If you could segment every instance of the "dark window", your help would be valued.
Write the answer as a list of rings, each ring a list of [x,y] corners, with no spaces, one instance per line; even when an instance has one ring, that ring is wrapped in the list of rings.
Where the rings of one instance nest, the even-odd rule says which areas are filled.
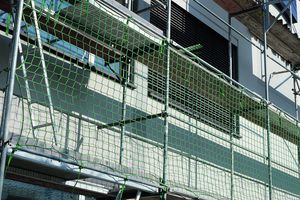
[[[186,48],[192,46],[201,48],[193,48],[192,52],[224,73],[229,75],[228,41],[212,29],[200,21],[195,17],[174,3],[172,5],[172,23],[171,38],[177,43]],[[229,134],[233,132],[236,137],[239,137],[239,116],[235,115],[228,109],[182,84],[171,79],[170,84],[170,106],[203,123]],[[148,82],[149,96],[161,102],[165,101],[164,100],[165,77],[154,70],[149,69],[148,76]],[[166,11],[163,7],[157,7],[151,10],[150,19],[152,24],[165,31],[167,18]],[[233,78],[237,80],[238,76],[237,67],[237,47],[233,45],[232,51],[233,59]]]
[[[210,64],[224,73],[229,75],[229,67],[228,44],[228,40],[223,37],[215,31],[203,23],[191,14],[174,3],[172,3],[171,38],[177,43],[184,47],[190,47],[199,44],[203,47],[193,50],[192,52]],[[165,32],[166,26],[167,14],[165,9],[161,6],[155,8],[151,10],[150,17],[150,22]],[[236,81],[238,79],[237,62],[237,47],[234,45],[232,45],[233,65],[233,77]]]

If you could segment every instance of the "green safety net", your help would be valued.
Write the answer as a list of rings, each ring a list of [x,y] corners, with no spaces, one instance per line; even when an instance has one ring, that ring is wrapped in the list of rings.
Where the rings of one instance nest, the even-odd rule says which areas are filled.
[[[98,170],[111,174],[120,174],[131,180],[136,179],[166,187],[171,192],[202,198],[230,199],[232,195],[236,199],[264,199],[268,194],[268,145],[266,113],[268,108],[270,119],[270,145],[273,195],[278,199],[298,199],[300,194],[299,177],[299,128],[297,122],[278,109],[266,104],[264,100],[231,80],[225,75],[218,72],[189,51],[200,49],[201,45],[183,49],[167,44],[165,37],[152,31],[152,27],[142,25],[136,16],[122,12],[104,1],[52,0],[36,0],[34,9],[31,1],[25,1],[21,34],[22,52],[17,71],[10,127],[10,139],[15,151],[24,150],[56,158],[65,162],[77,163],[80,167]],[[167,54],[168,47],[170,52],[169,84],[166,84]],[[165,146],[166,118],[168,123],[167,155],[163,155]],[[168,113],[164,112],[167,93],[169,98]],[[164,185],[162,179],[165,170],[167,178]],[[1,92],[1,103],[5,93]],[[38,18],[35,25],[35,12]],[[164,164],[164,156],[168,157]],[[168,85],[169,93],[165,92]]]

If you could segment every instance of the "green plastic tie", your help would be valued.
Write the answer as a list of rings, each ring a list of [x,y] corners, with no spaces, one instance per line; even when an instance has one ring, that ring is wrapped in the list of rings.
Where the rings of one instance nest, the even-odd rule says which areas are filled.
[[[5,170],[5,174],[6,173],[13,159],[13,157],[16,151],[19,151],[17,150],[21,149],[22,146],[18,144],[17,143],[15,149],[14,147],[11,154],[9,155],[7,163]]]
[[[159,56],[162,57],[164,53],[165,50],[166,40],[162,40],[161,44],[159,48]]]
[[[75,191],[76,186],[78,183],[79,179],[80,179],[83,167],[82,162],[79,166],[79,171],[77,176],[76,181],[73,187],[72,192],[73,194]]]
[[[10,26],[11,22],[11,15],[9,12],[6,22],[6,35],[10,34],[9,33]]]
[[[282,126],[282,123],[281,112],[279,114],[279,125]]]
[[[126,184],[125,186],[127,180],[127,176],[126,178],[125,176],[124,183],[125,184],[121,185],[120,190],[118,194],[116,199],[118,200],[122,200],[123,194],[126,188]]]
[[[220,94],[223,96],[225,96],[225,94],[223,86],[221,86],[220,89]]]
[[[239,99],[239,103],[241,111],[244,107],[244,103],[243,99]],[[241,96],[239,97],[243,97],[244,89],[242,89],[241,92]]]
[[[132,17],[130,16],[129,16],[126,21],[126,29],[123,35],[122,40],[122,46],[126,46],[128,43],[129,35],[128,33],[129,29],[129,25],[128,27],[130,20],[131,22]]]

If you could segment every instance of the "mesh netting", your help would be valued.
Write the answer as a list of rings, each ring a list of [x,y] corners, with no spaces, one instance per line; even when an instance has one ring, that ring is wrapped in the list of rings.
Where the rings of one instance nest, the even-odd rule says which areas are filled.
[[[31,1],[25,2],[21,34],[22,44],[19,49],[23,51],[17,71],[10,128],[11,141],[18,150],[28,150],[66,161],[76,162],[78,165],[111,173],[119,173],[129,178],[135,177],[160,184],[163,176],[164,160],[164,120],[167,116],[164,112],[166,89],[166,50],[168,46],[164,37],[151,32],[151,28],[142,26],[135,18],[124,14],[99,1],[77,1],[37,0],[34,8]],[[266,102],[234,82],[222,74],[212,72],[210,67],[185,49],[170,46],[170,69],[168,117],[169,125],[167,171],[166,185],[174,192],[188,194],[201,198],[229,199],[233,195],[235,199],[265,199],[268,195],[268,156],[266,122]],[[299,128],[297,122],[271,106],[270,114],[273,191],[274,199],[298,199],[300,194],[299,181]],[[4,95],[1,91],[1,103]]]

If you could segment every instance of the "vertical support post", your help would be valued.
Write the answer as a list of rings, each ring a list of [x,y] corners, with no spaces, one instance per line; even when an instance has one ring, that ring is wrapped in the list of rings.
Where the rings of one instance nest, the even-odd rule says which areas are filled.
[[[293,77],[293,88],[294,98],[295,114],[296,120],[297,118],[296,126],[298,126],[299,115],[298,110],[298,105],[297,98],[299,87],[297,91],[296,87],[297,88],[296,84],[297,80],[297,79],[294,75]],[[300,143],[298,140],[298,147],[297,145],[298,155],[298,162],[299,164],[300,162]],[[300,178],[300,166],[298,163],[298,177]]]
[[[197,176],[198,172],[198,162],[199,161],[195,160],[195,188],[198,189],[198,185],[197,183],[198,181],[197,182],[198,178],[198,174]]]
[[[7,142],[8,136],[9,122],[11,111],[12,100],[15,81],[15,76],[17,63],[18,53],[18,47],[20,40],[20,34],[21,22],[23,10],[23,5],[24,1],[23,0],[19,0],[18,3],[16,15],[16,20],[14,24],[13,41],[10,58],[9,59],[10,69],[7,82],[8,84],[5,93],[5,97],[3,105],[3,110],[1,124],[1,150],[0,173],[0,198],[2,197],[5,172],[6,160],[8,149],[8,140]]]
[[[42,42],[38,22],[34,0],[31,0],[31,4],[33,12],[33,17],[35,29],[36,38],[37,38],[38,47],[40,55],[43,72],[47,95],[49,103],[49,107],[50,117],[52,125],[53,133],[53,138],[56,145],[57,145],[56,132],[54,116],[54,110],[51,95],[50,87],[48,79],[47,70],[46,66],[45,61],[43,50]]]
[[[167,41],[166,46],[167,44],[166,55],[166,72],[165,87],[166,85],[165,92],[165,104],[164,113],[165,111],[164,124],[165,128],[164,137],[163,164],[163,178],[164,190],[163,199],[166,200],[167,198],[166,183],[167,185],[167,174],[168,166],[167,168],[168,158],[168,136],[169,126],[168,121],[169,101],[169,89],[170,69],[170,53],[171,33],[171,6],[172,0],[168,0],[167,3],[167,26],[166,33]]]
[[[68,157],[69,151],[69,141],[70,125],[70,117],[71,116],[67,115],[66,127],[65,140],[65,145],[64,149],[65,157]]]
[[[231,200],[235,199],[234,198],[234,153],[233,140],[233,136],[234,132],[236,129],[235,124],[234,124],[230,134],[230,142],[231,160],[231,167],[230,184],[231,182],[230,192]],[[232,40],[231,36],[232,32],[231,28],[232,18],[230,14],[228,16],[228,24],[229,22],[228,31],[228,47],[229,65],[229,71],[230,77],[231,79],[233,78],[233,74],[232,51]],[[234,123],[236,122],[236,118],[234,115],[231,117],[234,117]],[[230,79],[230,84],[232,84],[232,79],[231,81]]]
[[[268,162],[268,170],[269,190],[269,199],[272,200],[272,179],[271,152],[271,147],[270,126],[269,107],[269,84],[268,77],[267,58],[267,32],[269,28],[269,7],[268,0],[264,0],[263,3],[263,10],[262,8],[263,15],[263,32],[264,52],[264,65],[265,77],[264,75],[265,83],[265,89],[266,109],[266,120],[267,140],[267,148],[268,158],[267,156]]]
[[[123,122],[126,118],[126,113],[127,105],[126,103],[127,87],[130,77],[131,67],[130,59],[127,66],[129,66],[128,67],[124,69],[123,74],[124,74],[122,80],[122,90],[123,88],[122,94],[123,92],[122,99],[122,114],[121,119]],[[124,140],[125,130],[126,132],[125,124],[122,123],[121,126],[121,132],[120,145],[120,149],[119,164],[122,165],[123,152],[124,148]],[[125,63],[127,63],[126,61]]]
[[[228,14],[228,25],[229,23],[228,30],[228,48],[229,64],[229,73],[231,80],[233,77],[233,71],[232,67],[233,69],[232,54],[232,31],[231,27],[232,23],[232,18],[231,14]],[[233,82],[231,81],[230,81],[231,83]]]
[[[142,193],[139,189],[137,192],[137,194],[135,200],[140,200],[141,194]]]
[[[296,88],[296,83],[297,79],[294,75],[293,78],[293,88],[294,92],[293,90],[294,94],[294,100],[295,112],[295,116],[298,121],[299,119],[298,107],[297,98],[298,92]]]
[[[131,12],[132,8],[132,1],[134,0],[125,0],[125,5]]]
[[[192,186],[191,185],[191,156],[189,153],[188,158],[188,187]],[[189,133],[192,134],[191,125],[189,125]],[[192,124],[191,117],[189,117],[189,123]]]
[[[82,119],[81,121],[82,117],[80,114],[78,121],[77,133],[76,146],[76,150],[74,151],[79,152],[80,147],[83,141],[82,137],[81,136],[81,135]],[[98,138],[98,133],[97,136]]]
[[[293,30],[292,25],[293,21],[292,18],[293,20],[292,11],[292,2],[289,7],[289,11],[290,11],[289,15],[290,25],[290,30],[293,34]]]

